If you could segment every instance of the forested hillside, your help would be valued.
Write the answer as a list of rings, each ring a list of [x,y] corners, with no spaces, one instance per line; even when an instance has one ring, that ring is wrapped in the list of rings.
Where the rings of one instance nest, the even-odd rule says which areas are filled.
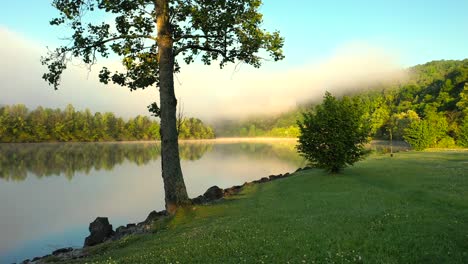
[[[380,139],[401,139],[405,140],[418,150],[428,147],[450,147],[456,144],[468,147],[468,59],[460,61],[452,60],[435,61],[412,67],[407,70],[409,78],[397,85],[369,89],[357,94],[347,94],[366,107],[369,121],[372,128],[372,137]],[[242,122],[224,122],[217,126],[217,134],[221,136],[270,136],[293,137],[298,133],[296,122],[306,108],[302,107],[276,117],[258,117],[249,119]]]
[[[307,108],[299,107],[298,108],[281,114],[277,116],[256,116],[241,120],[228,120],[218,121],[214,126],[217,135],[227,137],[298,137],[299,131],[296,122],[301,116],[301,112]]]
[[[64,110],[39,107],[32,111],[28,110],[25,105],[18,105],[4,106],[0,107],[0,142],[72,142],[111,141],[156,140],[160,139],[159,129],[160,129],[159,123],[155,120],[146,116],[139,116],[126,120],[111,113],[92,113],[88,108],[84,111],[76,111],[72,105],[68,105]],[[179,124],[179,137],[182,139],[190,139],[211,138],[215,137],[213,129],[205,125],[201,120],[194,118],[183,118]]]

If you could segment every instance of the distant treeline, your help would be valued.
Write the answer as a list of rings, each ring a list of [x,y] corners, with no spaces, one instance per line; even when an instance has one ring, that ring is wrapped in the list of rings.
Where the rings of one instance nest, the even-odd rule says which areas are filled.
[[[110,141],[160,140],[160,126],[158,122],[146,116],[139,116],[126,120],[113,114],[108,112],[104,113],[97,112],[93,114],[89,109],[82,111],[76,111],[72,105],[68,105],[64,110],[39,107],[31,111],[21,104],[16,105],[6,106],[0,106],[0,142],[87,142]],[[215,136],[212,128],[204,124],[201,120],[194,118],[187,118],[180,121],[179,132],[179,138],[186,139],[191,139],[214,138]]]
[[[301,118],[301,112],[305,110],[305,108],[300,108],[275,116],[259,116],[253,117],[243,120],[222,121],[215,124],[215,128],[217,135],[225,137],[277,137],[294,138],[299,136],[299,129],[296,123],[299,118]]]
[[[367,109],[367,116],[372,129],[372,137],[376,139],[387,139],[391,138],[399,140],[404,140],[417,149],[423,149],[429,147],[452,147],[456,145],[468,147],[468,59],[460,61],[455,60],[435,61],[409,68],[409,79],[403,83],[371,88],[359,93],[347,94],[357,100]],[[301,117],[301,112],[306,111],[306,106],[275,117],[258,117],[239,122],[226,122],[215,128],[219,136],[271,136],[296,137],[298,132],[296,123]]]

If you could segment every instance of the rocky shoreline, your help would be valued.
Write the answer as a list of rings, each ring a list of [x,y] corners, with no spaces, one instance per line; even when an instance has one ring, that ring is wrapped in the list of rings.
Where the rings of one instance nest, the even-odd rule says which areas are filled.
[[[90,235],[86,237],[83,248],[73,248],[69,247],[57,249],[50,254],[40,257],[25,260],[20,264],[37,264],[46,263],[53,258],[54,261],[64,261],[83,258],[88,256],[86,249],[105,242],[118,240],[130,235],[139,234],[146,234],[154,232],[153,227],[154,223],[167,219],[170,215],[164,210],[162,211],[152,211],[144,221],[136,224],[132,223],[122,226],[117,227],[115,232],[107,217],[97,217],[89,226]],[[292,176],[295,173],[286,173],[284,174],[272,175],[250,182],[246,182],[242,185],[236,185],[226,189],[222,189],[217,186],[210,187],[204,194],[192,199],[191,198],[192,205],[198,205],[209,204],[223,198],[238,194],[244,187],[256,184],[260,184]],[[304,167],[296,170],[295,172],[311,169],[311,167]]]

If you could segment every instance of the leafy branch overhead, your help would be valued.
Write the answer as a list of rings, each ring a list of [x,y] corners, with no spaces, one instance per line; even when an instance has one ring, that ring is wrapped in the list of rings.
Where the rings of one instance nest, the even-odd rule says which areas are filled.
[[[121,57],[124,71],[111,72],[106,66],[100,70],[99,77],[101,82],[107,84],[111,82],[122,86],[126,86],[133,90],[159,84],[158,43],[157,28],[155,1],[143,0],[54,0],[52,5],[60,11],[60,16],[50,21],[51,25],[67,25],[73,32],[69,45],[63,46],[51,51],[42,59],[42,63],[48,67],[48,72],[43,75],[44,79],[56,89],[60,86],[61,75],[73,57],[81,58],[85,64],[94,65],[99,57],[107,58],[112,53]],[[169,4],[171,39],[173,46],[173,58],[179,57],[188,64],[193,63],[198,58],[207,65],[215,61],[222,67],[228,63],[238,61],[259,67],[264,59],[259,55],[263,52],[276,61],[284,58],[282,51],[284,40],[277,31],[271,33],[260,28],[262,24],[262,16],[257,10],[262,4],[260,0],[172,0]],[[93,22],[104,12],[111,13],[116,26],[106,23],[106,17],[102,16],[102,22]],[[174,73],[180,70],[179,64],[175,60]],[[97,14],[91,19],[85,19],[93,12]]]

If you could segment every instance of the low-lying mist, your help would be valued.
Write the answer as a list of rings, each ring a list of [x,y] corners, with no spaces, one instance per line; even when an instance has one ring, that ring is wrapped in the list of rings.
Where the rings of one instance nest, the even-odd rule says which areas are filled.
[[[288,62],[287,55],[285,60],[277,63],[265,62],[264,67],[257,69],[242,64],[232,65],[220,70],[216,63],[210,66],[196,64],[182,67],[181,73],[176,75],[175,81],[176,95],[182,103],[186,116],[194,116],[208,122],[223,119],[238,120],[253,115],[273,115],[284,112],[301,104],[320,101],[326,90],[336,95],[377,86],[404,78],[404,73],[396,55],[381,49],[362,43],[353,43],[338,49],[332,55],[305,65],[294,65]],[[106,111],[113,112],[120,116],[129,117],[139,114],[148,115],[147,106],[154,101],[158,101],[158,92],[156,88],[149,88],[130,93],[129,89],[112,85],[106,86],[98,82],[97,77],[100,68],[96,66],[89,73],[86,68],[70,66],[63,78],[62,87],[56,92],[41,79],[44,69],[40,64],[39,57],[46,54],[46,48],[6,28],[0,28],[0,54],[2,58],[0,76],[2,80],[0,104],[15,104],[22,103],[31,109],[41,105],[45,107],[64,107],[70,103],[78,110],[89,108],[93,111]],[[119,65],[118,61],[109,61],[109,65]]]
[[[277,69],[272,70],[254,69],[246,67],[237,72],[232,73],[234,69],[230,68],[228,73],[223,72],[213,77],[212,71],[203,71],[200,65],[184,72],[183,79],[190,79],[190,84],[185,81],[179,89],[179,93],[187,93],[192,97],[199,93],[198,99],[205,102],[207,114],[202,111],[198,114],[214,120],[224,119],[231,120],[245,119],[251,116],[266,115],[275,115],[292,109],[300,105],[320,102],[326,90],[337,96],[358,92],[362,90],[373,89],[401,81],[406,78],[405,70],[398,62],[396,56],[366,45],[355,44],[340,49],[332,56],[315,63],[295,67],[291,69],[282,71]],[[215,96],[206,96],[209,92],[210,83],[221,83]],[[200,87],[201,90],[197,89],[189,92],[187,87]]]

